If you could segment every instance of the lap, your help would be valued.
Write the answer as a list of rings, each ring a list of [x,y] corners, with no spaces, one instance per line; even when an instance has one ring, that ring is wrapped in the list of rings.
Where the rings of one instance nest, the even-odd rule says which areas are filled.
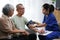
[[[1,40],[10,40],[12,39],[8,39],[4,38],[6,39],[0,39]]]
[[[45,37],[54,38],[52,39],[59,37],[60,33],[58,32],[53,32],[49,34]]]
[[[41,35],[39,35],[39,39],[42,39],[40,38],[45,39],[50,39],[51,40],[59,37],[60,33],[58,32],[53,32],[45,36]]]

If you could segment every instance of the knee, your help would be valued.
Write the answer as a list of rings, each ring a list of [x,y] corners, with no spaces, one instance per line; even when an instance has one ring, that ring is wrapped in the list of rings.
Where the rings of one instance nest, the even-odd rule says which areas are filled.
[[[45,36],[40,35],[38,36],[40,40],[45,40]]]
[[[47,37],[45,38],[52,39],[52,36],[45,36]]]
[[[36,34],[30,34],[29,37],[29,39],[34,40],[36,40],[37,36],[36,38]]]
[[[32,37],[36,37],[36,34],[31,34],[28,36]]]

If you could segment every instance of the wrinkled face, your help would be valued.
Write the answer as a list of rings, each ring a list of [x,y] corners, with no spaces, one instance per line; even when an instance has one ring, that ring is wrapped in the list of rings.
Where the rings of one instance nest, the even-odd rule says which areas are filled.
[[[17,8],[17,11],[20,16],[22,16],[23,15],[25,10],[23,5],[19,5]]]
[[[14,9],[10,9],[9,14],[9,16],[12,16],[14,13]]]
[[[42,10],[42,13],[46,15],[49,14],[49,10],[46,10],[44,7]]]

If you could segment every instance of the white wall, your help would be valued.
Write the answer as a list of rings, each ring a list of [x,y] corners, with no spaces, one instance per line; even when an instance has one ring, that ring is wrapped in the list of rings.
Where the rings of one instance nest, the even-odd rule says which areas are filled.
[[[53,4],[51,3],[51,0],[0,0],[0,18],[2,14],[2,9],[5,4],[9,3],[9,4],[12,4],[15,7],[18,3],[22,3],[24,6],[25,7],[25,14],[24,15],[29,20],[33,20],[42,23],[43,20],[43,17],[44,16],[42,12],[42,6],[44,3],[50,3],[50,4]],[[16,15],[17,12],[16,12],[16,10],[15,10],[14,15]],[[39,40],[39,39],[36,39]],[[15,8],[15,9],[17,9]]]
[[[41,23],[43,20],[42,6],[44,3],[50,3],[51,4],[51,0],[0,0],[0,17],[2,15],[2,9],[5,4],[9,3],[9,4],[12,4],[15,7],[18,3],[22,3],[24,6],[25,7],[25,14],[24,15],[28,20],[33,20]],[[14,15],[17,13],[15,9]],[[16,9],[16,8],[15,8]]]

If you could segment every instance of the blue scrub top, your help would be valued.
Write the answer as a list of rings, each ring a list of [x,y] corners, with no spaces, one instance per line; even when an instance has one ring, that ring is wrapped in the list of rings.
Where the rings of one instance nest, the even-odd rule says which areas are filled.
[[[46,30],[53,31],[59,31],[59,27],[56,19],[53,13],[50,13],[48,16],[44,15],[44,18],[43,23],[44,23],[48,24],[46,26]]]

